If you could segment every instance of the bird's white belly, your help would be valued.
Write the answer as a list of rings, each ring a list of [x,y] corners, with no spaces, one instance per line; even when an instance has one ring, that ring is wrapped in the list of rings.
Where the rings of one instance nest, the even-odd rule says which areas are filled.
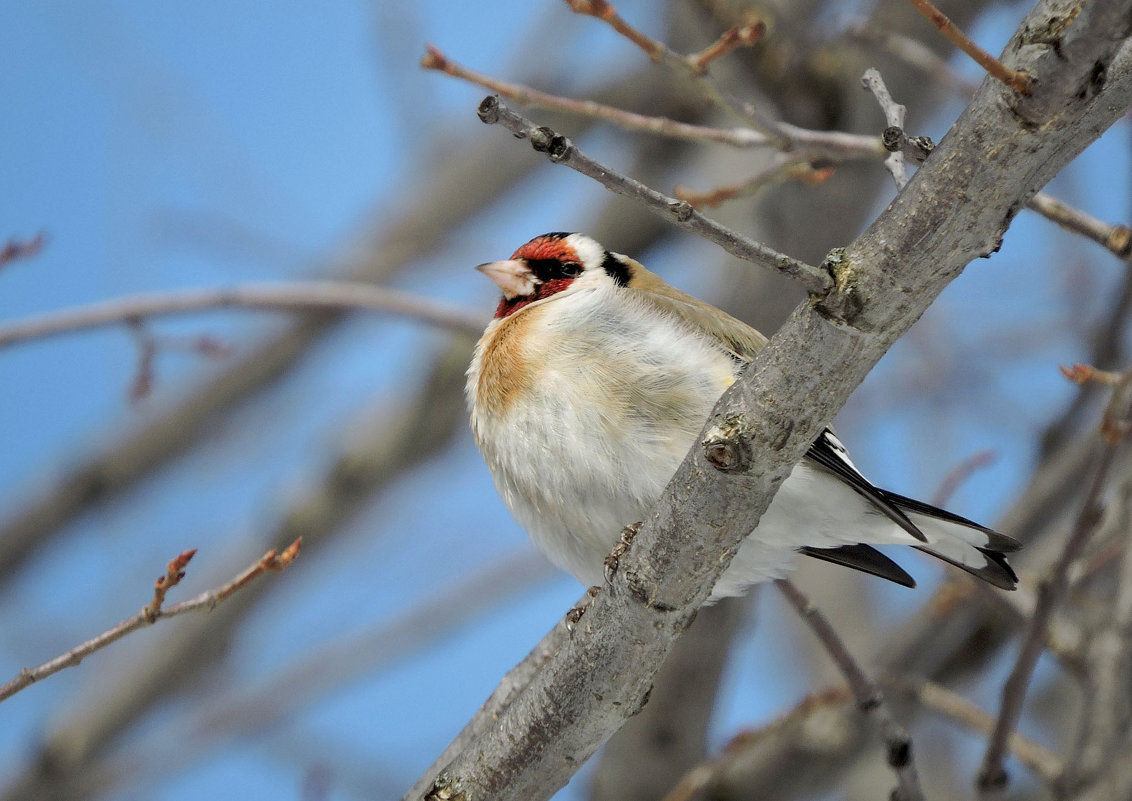
[[[492,471],[496,487],[514,516],[551,560],[589,586],[601,582],[603,561],[617,540],[621,528],[642,519],[676,469],[694,439],[695,434],[678,441],[657,437],[643,421],[623,422],[620,431],[611,430],[599,407],[562,405],[554,409],[555,426],[548,429],[544,415],[516,415],[494,435],[488,438],[497,452],[499,467]]]
[[[698,429],[679,442],[650,439],[646,426],[636,422],[623,431],[632,448],[601,431],[596,409],[559,409],[558,425],[550,432],[536,420],[519,420],[491,438],[512,456],[500,455],[501,468],[493,471],[496,487],[514,516],[551,560],[586,585],[600,585],[603,580],[603,561],[613,548],[623,526],[643,520],[699,434]],[[867,537],[867,532],[846,522],[872,515],[859,495],[802,463],[791,472],[754,532],[746,539],[714,589],[711,600],[743,593],[751,584],[783,576],[800,546],[835,547]],[[517,469],[515,463],[536,465],[550,461],[565,468],[534,472]],[[814,492],[813,481],[821,482],[820,492]]]

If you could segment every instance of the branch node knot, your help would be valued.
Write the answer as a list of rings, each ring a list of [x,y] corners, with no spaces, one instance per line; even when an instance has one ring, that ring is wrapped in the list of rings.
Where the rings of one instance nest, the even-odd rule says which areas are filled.
[[[901,150],[902,144],[906,137],[902,128],[898,126],[892,125],[885,128],[881,135],[882,146],[889,152],[897,152]]]
[[[747,440],[747,428],[741,417],[735,417],[727,419],[711,428],[701,443],[706,460],[718,470],[725,473],[745,472],[751,467],[752,455]]]
[[[677,221],[682,222],[686,222],[690,220],[695,212],[694,206],[686,200],[680,200],[669,204],[669,209]]]
[[[1009,783],[1009,774],[1005,769],[999,768],[989,772],[984,771],[979,773],[978,782],[979,789],[986,791],[995,791],[1005,789]]]
[[[486,124],[495,124],[499,122],[500,103],[500,99],[498,95],[488,95],[480,103],[477,109],[477,114],[482,122]]]
[[[447,773],[441,773],[434,780],[432,786],[424,797],[424,801],[465,801],[466,797],[465,793],[457,787],[457,781],[449,776]]]
[[[633,540],[643,525],[642,520],[624,527],[621,531],[619,540],[610,553],[604,560],[604,575],[606,583],[612,585],[614,577],[620,566],[620,560],[626,553]]]
[[[824,297],[811,296],[817,303],[816,310],[831,321],[852,325],[862,312],[864,303],[857,288],[856,273],[852,261],[847,256],[846,248],[837,247],[830,250],[820,266],[834,281],[833,289]]]
[[[910,764],[912,757],[912,745],[911,741],[907,736],[902,734],[888,743],[887,750],[887,760],[889,765],[894,768],[902,768]]]
[[[1113,226],[1106,243],[1110,250],[1115,253],[1118,257],[1126,259],[1132,255],[1132,229],[1124,225]]]
[[[573,149],[572,143],[568,138],[557,133],[552,129],[546,126],[540,126],[532,131],[530,135],[532,147],[537,151],[547,153],[552,162],[563,162],[572,155]]]
[[[858,707],[860,711],[866,713],[878,708],[883,702],[883,698],[877,690],[864,697],[858,701]],[[816,611],[816,607],[813,607],[813,611]]]

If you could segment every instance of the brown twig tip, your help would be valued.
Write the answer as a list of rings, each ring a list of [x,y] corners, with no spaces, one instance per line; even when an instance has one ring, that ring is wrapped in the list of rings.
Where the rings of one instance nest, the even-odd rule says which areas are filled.
[[[177,574],[177,579],[183,578],[183,574],[184,569],[196,554],[198,549],[193,548],[184,551],[168,563],[167,570],[169,575]]]
[[[275,572],[281,572],[287,568],[297,557],[301,551],[302,537],[299,537],[280,553],[274,548],[266,554],[261,560],[261,565],[264,570]]]
[[[607,23],[617,32],[632,42],[645,52],[654,63],[662,60],[667,49],[664,45],[628,24],[619,15],[613,5],[606,0],[565,0],[568,6],[576,13],[597,18]]]
[[[697,74],[704,74],[713,61],[739,47],[748,47],[760,40],[766,31],[766,24],[759,18],[748,24],[733,27],[720,36],[718,40],[700,52],[688,56],[688,61],[693,71]]]
[[[194,351],[209,358],[223,359],[231,356],[235,349],[229,344],[209,335],[201,335],[190,341],[190,348]]]
[[[817,185],[829,179],[836,172],[835,167],[827,164],[819,165],[808,162],[793,162],[783,159],[779,159],[767,169],[740,184],[723,186],[703,192],[678,184],[673,190],[674,196],[698,210],[718,206],[733,199],[752,195],[763,187],[782,180],[793,180],[808,185]]]
[[[22,241],[11,239],[0,249],[0,268],[12,261],[34,257],[41,251],[45,241],[44,235],[41,231],[28,240]]]
[[[676,185],[673,190],[673,196],[687,203],[697,210],[716,206],[740,196],[740,188],[733,186],[723,187],[704,192],[682,185]]]
[[[1113,387],[1117,386],[1122,378],[1120,374],[1109,371],[1101,370],[1092,366],[1080,363],[1075,363],[1071,367],[1059,366],[1059,371],[1068,379],[1079,385],[1083,385],[1092,382],[1098,383],[1104,386]]]
[[[1065,229],[1089,238],[1107,249],[1119,258],[1127,260],[1132,254],[1132,228],[1122,224],[1111,224],[1096,218],[1070,206],[1044,192],[1037,192],[1027,204],[1029,208],[1041,214]]]
[[[1105,241],[1105,246],[1120,258],[1129,258],[1132,254],[1132,228],[1124,225],[1113,225]]]
[[[279,554],[274,548],[226,584],[204,592],[193,598],[162,608],[166,593],[184,577],[186,567],[196,553],[196,549],[185,550],[167,564],[166,573],[154,582],[154,598],[136,614],[124,620],[101,634],[34,668],[24,668],[12,679],[0,686],[0,702],[39,681],[64,669],[80,664],[85,657],[110,645],[128,634],[164,619],[195,611],[209,611],[266,572],[281,572],[299,555],[302,540],[301,536]]]
[[[167,563],[166,573],[155,580],[154,585],[154,596],[150,603],[143,608],[142,612],[147,622],[152,623],[156,621],[168,590],[177,585],[185,577],[185,569],[197,552],[196,547],[184,551]]]
[[[591,16],[607,21],[617,16],[615,10],[607,0],[566,0],[567,3],[575,13]]]
[[[928,0],[909,0],[914,7],[940,31],[945,38],[969,56],[993,77],[1022,95],[1030,95],[1035,79],[1025,71],[1011,69],[975,43],[945,15],[941,12]]]
[[[425,47],[426,51],[419,62],[420,68],[444,71],[448,71],[449,65],[448,59],[438,48],[431,44],[426,43]]]
[[[786,172],[788,178],[810,186],[821,184],[831,178],[836,173],[836,168],[831,165],[820,166],[809,163],[800,163],[790,167]]]

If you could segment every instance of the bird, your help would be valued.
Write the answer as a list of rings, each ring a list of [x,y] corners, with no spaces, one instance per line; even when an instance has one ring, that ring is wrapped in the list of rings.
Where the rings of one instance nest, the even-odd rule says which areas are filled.
[[[493,317],[476,345],[467,374],[466,393],[473,435],[504,504],[550,561],[588,586],[601,585],[606,560],[625,526],[643,520],[698,437],[719,397],[743,372],[767,340],[760,332],[717,308],[675,288],[630,257],[610,251],[584,233],[551,232],[531,239],[506,260],[477,265],[503,293]],[[827,426],[794,468],[713,589],[708,602],[743,594],[753,584],[783,577],[800,554],[863,571],[907,587],[916,586],[912,576],[873,545],[908,545],[952,564],[997,587],[1014,590],[1018,578],[1004,555],[1021,547],[1015,539],[950,512],[875,486],[854,466],[846,449]]]

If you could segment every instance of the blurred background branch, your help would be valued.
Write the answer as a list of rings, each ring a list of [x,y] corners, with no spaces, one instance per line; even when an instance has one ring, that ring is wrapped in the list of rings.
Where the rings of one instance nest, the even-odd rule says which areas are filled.
[[[137,604],[137,592],[172,552],[200,549],[179,591],[187,597],[229,579],[233,568],[303,536],[304,556],[278,581],[253,583],[206,616],[181,618],[136,634],[0,705],[0,796],[4,799],[138,797],[160,779],[162,796],[394,797],[426,769],[505,675],[581,592],[538,560],[503,509],[465,430],[462,389],[471,343],[415,323],[330,310],[306,317],[217,314],[151,323],[154,335],[208,335],[232,350],[219,360],[163,351],[148,395],[131,408],[121,393],[135,371],[134,342],[114,330],[1,350],[0,676],[59,654]],[[764,330],[774,330],[804,293],[780,276],[760,274],[566,170],[555,170],[472,116],[482,90],[411,68],[426,42],[496,80],[736,137],[736,117],[703,95],[700,78],[656,65],[609,27],[558,4],[455,8],[357,3],[261,14],[209,3],[185,17],[154,9],[30,6],[0,10],[0,50],[13,166],[0,207],[13,257],[0,272],[0,322],[142,292],[295,280],[353,281],[430,298],[491,318],[493,289],[470,269],[545,230],[581,230]],[[1126,120],[1048,186],[1043,214],[1019,216],[989,264],[973,264],[875,371],[837,422],[861,467],[881,484],[923,498],[974,454],[991,449],[999,458],[959,481],[951,506],[1024,540],[1021,592],[1012,604],[924,563],[907,564],[921,586],[912,593],[814,563],[794,577],[873,675],[893,678],[893,714],[910,729],[927,797],[969,796],[986,740],[920,713],[927,687],[940,686],[967,721],[992,716],[1038,576],[1054,561],[1081,503],[1105,392],[1061,380],[1055,366],[1078,361],[1117,371],[1127,366],[1132,275],[1125,235],[1132,213]],[[562,799],[715,798],[874,798],[892,782],[867,725],[846,700],[825,655],[774,594],[704,609],[658,678],[649,704],[561,794]],[[767,26],[759,40],[710,61],[710,82],[759,116],[739,123],[767,138],[800,128],[832,142],[877,142],[884,121],[858,78],[875,66],[907,114],[909,133],[941,138],[982,76],[903,0],[881,0],[854,10],[820,0],[624,2],[617,14],[673,53],[698,53],[755,17]],[[1103,518],[1085,552],[1068,567],[1069,590],[1036,670],[1006,766],[1018,796],[1088,798],[1131,784],[1128,697],[1114,681],[1128,660],[1127,490],[1132,464],[1124,448],[1113,454]],[[879,155],[827,164],[815,149],[806,162],[825,179],[772,181],[711,211],[723,224],[812,265],[856,235],[894,195]],[[537,116],[592,155],[668,195],[677,184],[715,188],[776,170],[781,152],[627,133],[596,117],[541,110]],[[1002,3],[954,3],[940,8],[989,52],[999,52],[1023,11]],[[725,750],[738,731],[765,732]]]

